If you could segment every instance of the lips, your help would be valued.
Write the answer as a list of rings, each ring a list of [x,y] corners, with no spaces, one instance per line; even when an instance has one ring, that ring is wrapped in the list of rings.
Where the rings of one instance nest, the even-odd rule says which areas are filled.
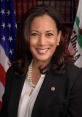
[[[46,54],[46,52],[50,49],[48,48],[44,48],[46,49],[42,48],[37,48],[37,52],[40,54]]]

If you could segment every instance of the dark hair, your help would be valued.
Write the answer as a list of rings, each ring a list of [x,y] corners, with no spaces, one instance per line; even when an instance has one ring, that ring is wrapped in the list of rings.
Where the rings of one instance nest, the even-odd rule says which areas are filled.
[[[26,36],[29,36],[29,31],[31,23],[34,18],[38,16],[42,16],[42,15],[46,14],[52,17],[52,18],[56,23],[57,28],[58,32],[61,31],[63,31],[63,21],[61,17],[60,17],[58,13],[53,7],[44,5],[38,5],[34,7],[33,7],[29,10],[27,12],[22,22],[18,28],[17,39],[17,43],[16,47],[17,45],[16,52],[16,62],[15,60],[14,64],[16,71],[17,72],[21,74],[22,74],[26,73],[29,65],[32,59],[32,56],[30,51],[29,46],[27,39],[28,37]],[[49,66],[49,69],[52,69],[53,72],[60,72],[58,73],[62,72],[62,71],[64,64],[64,45],[62,41],[62,38],[58,47],[57,47],[55,52],[52,58],[51,62]]]

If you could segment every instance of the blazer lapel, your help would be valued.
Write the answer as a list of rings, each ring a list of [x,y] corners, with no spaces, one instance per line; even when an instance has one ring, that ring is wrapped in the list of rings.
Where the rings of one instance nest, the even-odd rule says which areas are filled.
[[[32,113],[32,117],[44,117],[49,116],[49,117],[51,116],[47,114],[51,114],[46,112],[49,112],[51,108],[52,110],[54,107],[54,105],[58,105],[56,104],[60,102],[59,101],[64,103],[64,100],[60,97],[62,96],[56,97],[59,95],[61,95],[61,91],[64,91],[65,93],[65,86],[64,88],[66,80],[65,75],[61,77],[61,75],[57,75],[53,76],[55,75],[48,73],[47,74],[42,85],[36,100],[34,105]],[[56,109],[55,109],[55,110],[59,111]]]
[[[36,100],[35,103],[32,114],[32,117],[41,117],[42,116],[41,113],[42,115],[42,111],[45,111],[43,110],[47,107],[44,107],[48,104],[46,103],[47,101],[45,103],[45,100],[52,100],[49,98],[52,98],[52,96],[55,91],[55,85],[56,83],[54,78],[52,78],[54,77],[49,74],[47,74],[42,85]],[[53,80],[54,80],[54,81],[53,82]],[[43,112],[44,113],[46,112]]]

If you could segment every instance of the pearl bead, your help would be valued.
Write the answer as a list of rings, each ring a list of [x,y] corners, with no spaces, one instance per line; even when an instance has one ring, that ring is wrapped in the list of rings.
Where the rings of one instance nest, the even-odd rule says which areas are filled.
[[[34,89],[35,85],[35,84],[32,83],[32,61],[31,64],[29,66],[27,74],[27,77],[30,84]]]

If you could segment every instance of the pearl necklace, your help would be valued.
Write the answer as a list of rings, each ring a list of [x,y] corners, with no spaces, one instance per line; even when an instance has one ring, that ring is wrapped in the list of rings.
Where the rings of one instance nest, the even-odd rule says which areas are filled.
[[[35,88],[35,84],[32,83],[32,61],[31,64],[29,66],[27,74],[28,78],[28,80],[30,84],[33,88]]]

